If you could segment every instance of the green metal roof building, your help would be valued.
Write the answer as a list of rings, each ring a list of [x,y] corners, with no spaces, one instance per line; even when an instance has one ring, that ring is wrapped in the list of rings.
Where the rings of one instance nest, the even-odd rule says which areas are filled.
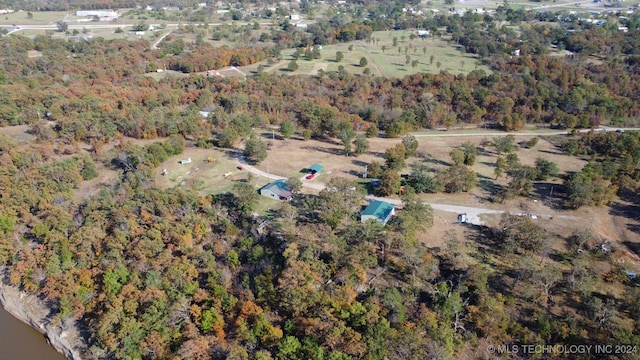
[[[371,219],[375,220],[385,226],[395,212],[395,205],[383,201],[377,200],[373,200],[365,209],[361,214],[361,221],[364,222]]]
[[[307,168],[308,171],[313,174],[316,174],[322,171],[324,168],[322,165],[318,164],[313,164]]]
[[[265,186],[260,190],[260,194],[264,196],[283,201],[288,201],[292,199],[292,193],[287,189],[286,184],[286,180],[282,179],[273,182]]]

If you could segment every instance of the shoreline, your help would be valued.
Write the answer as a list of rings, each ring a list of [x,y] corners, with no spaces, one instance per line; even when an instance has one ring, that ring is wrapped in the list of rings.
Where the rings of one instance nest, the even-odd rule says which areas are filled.
[[[68,359],[75,360],[82,360],[81,354],[86,352],[86,345],[82,343],[77,321],[73,322],[69,329],[64,330],[58,326],[51,324],[47,316],[50,310],[37,296],[20,291],[17,287],[9,284],[5,281],[7,273],[6,267],[2,266],[0,269],[0,302],[3,308],[11,315],[20,321],[28,325],[42,334],[45,338],[48,344]]]

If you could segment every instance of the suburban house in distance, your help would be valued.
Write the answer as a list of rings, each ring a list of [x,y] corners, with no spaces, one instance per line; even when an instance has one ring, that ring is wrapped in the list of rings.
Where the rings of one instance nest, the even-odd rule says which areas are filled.
[[[260,194],[267,197],[283,201],[290,201],[292,198],[292,193],[287,189],[286,184],[286,180],[282,179],[273,182],[267,185],[260,189]]]
[[[395,208],[394,205],[386,202],[377,200],[373,200],[365,209],[361,214],[361,222],[365,222],[371,219],[375,220],[383,225],[385,225],[391,218],[395,212]]]
[[[117,11],[107,10],[88,10],[84,11],[77,11],[76,14],[77,17],[95,17],[102,21],[111,21],[117,19],[121,16],[121,13]]]

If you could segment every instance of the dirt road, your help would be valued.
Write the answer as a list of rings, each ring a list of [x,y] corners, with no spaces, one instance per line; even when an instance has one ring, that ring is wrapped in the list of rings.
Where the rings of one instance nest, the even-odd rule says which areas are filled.
[[[427,203],[434,209],[459,214],[467,214],[467,222],[476,225],[484,225],[484,222],[480,218],[480,214],[500,214],[505,211],[491,209],[444,204],[432,203]],[[248,164],[243,158],[241,154],[238,154],[235,158],[239,166],[241,166],[246,170],[256,175],[274,180],[286,179],[286,178],[260,170]],[[313,181],[302,180],[302,183],[304,187],[320,191],[326,188],[325,184]],[[366,200],[381,200],[398,206],[402,204],[402,200],[381,197],[367,196]]]

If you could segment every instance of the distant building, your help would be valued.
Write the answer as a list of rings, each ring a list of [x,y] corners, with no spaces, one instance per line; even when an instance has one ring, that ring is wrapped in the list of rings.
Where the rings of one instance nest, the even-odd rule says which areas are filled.
[[[378,222],[383,225],[386,225],[391,218],[395,212],[395,205],[383,201],[377,200],[373,200],[365,209],[361,214],[361,222],[365,222],[372,219]]]
[[[73,35],[76,42],[83,40],[85,41],[89,41],[93,36],[92,34],[88,33],[83,33],[79,34]]]
[[[77,11],[75,16],[82,17],[98,17],[102,21],[108,21],[116,19],[122,15],[117,11],[105,10],[88,10],[86,11]]]
[[[287,189],[286,184],[286,180],[282,179],[273,182],[267,185],[260,189],[260,194],[263,196],[283,201],[290,201],[292,198],[292,193]]]

